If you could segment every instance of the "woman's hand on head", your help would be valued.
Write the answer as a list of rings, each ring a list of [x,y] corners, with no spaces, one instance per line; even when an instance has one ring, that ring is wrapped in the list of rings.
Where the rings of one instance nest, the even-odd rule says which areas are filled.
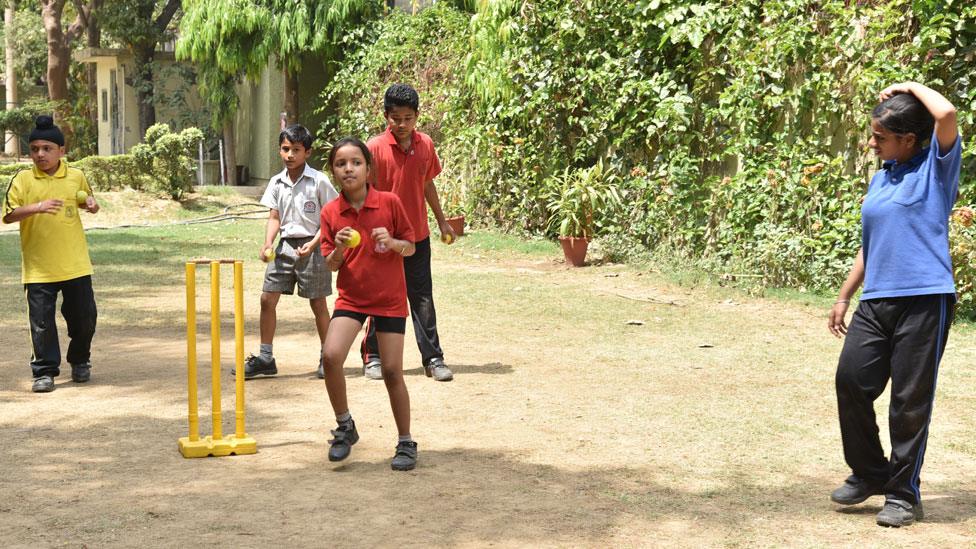
[[[914,83],[910,82],[905,82],[903,83],[898,83],[890,85],[880,92],[879,96],[881,101],[884,101],[895,95],[905,93],[913,93],[912,88]]]

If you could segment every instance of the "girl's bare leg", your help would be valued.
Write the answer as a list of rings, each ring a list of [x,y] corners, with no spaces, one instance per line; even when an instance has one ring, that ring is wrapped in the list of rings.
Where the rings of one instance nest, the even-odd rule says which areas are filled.
[[[384,332],[377,332],[377,336],[382,364],[383,380],[387,389],[394,418],[400,436],[410,435],[410,406],[409,395],[403,377],[402,367],[404,338],[403,334]]]

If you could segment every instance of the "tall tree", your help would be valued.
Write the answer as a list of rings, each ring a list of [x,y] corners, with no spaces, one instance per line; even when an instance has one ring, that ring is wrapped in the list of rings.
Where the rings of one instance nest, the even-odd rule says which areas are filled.
[[[75,20],[65,29],[62,22],[66,0],[39,0],[41,6],[42,18],[47,38],[48,53],[47,82],[49,98],[54,101],[68,101],[68,85],[67,80],[71,59],[71,46],[84,30],[85,21],[91,10],[91,4],[77,0],[73,3],[77,12]]]
[[[145,130],[156,122],[155,94],[156,50],[160,43],[172,37],[170,26],[181,7],[181,0],[116,0],[106,3],[99,11],[99,21],[103,30],[129,49],[134,56],[135,70],[135,85],[138,97],[140,135],[144,134]]]
[[[16,108],[18,101],[18,77],[15,59],[16,55],[15,44],[12,34],[16,4],[16,0],[8,0],[4,10],[5,68],[4,72],[5,78],[6,109]],[[19,156],[20,150],[20,144],[18,136],[12,132],[6,132],[4,151],[8,156]]]
[[[284,74],[285,95],[282,107],[289,121],[295,120],[299,114],[298,95],[298,75],[304,54],[314,53],[333,61],[339,54],[338,40],[347,29],[361,21],[382,12],[383,4],[382,0],[186,0],[185,15],[181,23],[180,44],[178,48],[197,63],[211,62],[228,74],[244,74],[253,79],[259,76],[274,55],[274,63]]]

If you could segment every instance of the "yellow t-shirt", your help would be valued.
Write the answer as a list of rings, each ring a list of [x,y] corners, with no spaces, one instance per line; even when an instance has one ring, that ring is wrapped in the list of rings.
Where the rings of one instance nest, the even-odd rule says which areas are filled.
[[[36,213],[19,222],[22,257],[22,279],[24,284],[66,281],[93,273],[86,239],[80,218],[76,195],[80,189],[91,195],[92,191],[83,173],[79,169],[69,167],[63,158],[55,175],[48,175],[35,167],[23,170],[16,175],[9,186],[4,200],[3,213],[4,218],[16,208],[54,198],[63,200],[64,204],[60,210],[54,214]]]

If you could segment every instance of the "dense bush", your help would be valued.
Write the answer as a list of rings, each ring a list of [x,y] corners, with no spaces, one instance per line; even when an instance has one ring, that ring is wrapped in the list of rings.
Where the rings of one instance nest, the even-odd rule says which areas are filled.
[[[371,132],[380,127],[381,89],[396,79],[412,82],[422,91],[422,125],[439,131],[439,152],[453,171],[444,183],[461,189],[468,213],[508,228],[555,234],[547,206],[570,174],[603,162],[616,176],[617,192],[630,211],[611,208],[596,213],[596,235],[612,233],[632,245],[627,249],[681,257],[720,270],[748,274],[763,283],[833,292],[848,270],[860,241],[860,202],[877,161],[865,148],[869,112],[883,87],[896,81],[919,80],[942,92],[959,107],[962,135],[973,134],[976,96],[976,5],[962,1],[892,0],[853,2],[842,0],[638,0],[632,3],[585,0],[486,0],[473,15],[440,6],[412,20],[396,15],[358,34],[350,60],[324,94],[323,106],[339,108],[332,128]],[[970,227],[953,224],[953,251],[960,291],[970,292],[974,279]],[[961,205],[974,202],[974,144],[965,142]],[[974,312],[976,303],[964,294],[963,311]]]
[[[71,163],[71,166],[81,169],[85,174],[90,185],[97,191],[119,190],[125,188],[130,188],[140,190],[154,190],[154,178],[152,174],[144,171],[136,160],[134,156],[129,154],[106,156],[90,156]]]
[[[198,143],[203,139],[203,134],[198,128],[190,127],[178,133],[172,133],[168,124],[160,123],[149,127],[146,131],[143,142],[131,148],[131,154],[140,170],[144,173],[152,174],[163,191],[167,192],[175,199],[181,198],[184,193],[191,190],[194,180],[194,170],[195,160],[193,155]]]

